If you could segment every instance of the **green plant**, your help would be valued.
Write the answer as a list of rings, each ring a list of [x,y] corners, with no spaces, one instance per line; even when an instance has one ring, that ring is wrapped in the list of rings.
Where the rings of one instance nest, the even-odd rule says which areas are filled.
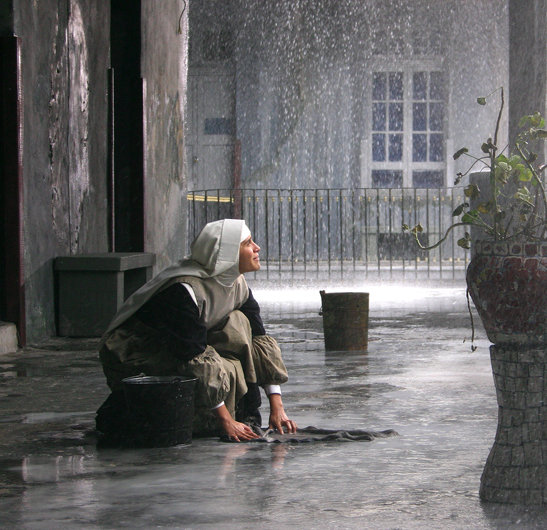
[[[471,155],[467,146],[460,149],[452,156],[455,160],[463,156],[471,158],[472,163],[465,173],[457,173],[455,185],[459,184],[463,178],[474,170],[486,171],[489,176],[489,185],[486,191],[481,190],[476,183],[471,183],[464,187],[465,202],[457,206],[453,212],[453,217],[459,219],[449,226],[442,237],[432,245],[423,245],[418,237],[424,228],[419,224],[411,228],[407,225],[403,225],[403,230],[413,234],[419,247],[425,250],[430,250],[442,244],[454,228],[462,226],[480,228],[488,238],[499,241],[514,239],[545,240],[547,233],[547,200],[542,176],[547,164],[537,165],[537,155],[533,150],[533,143],[547,137],[544,118],[538,113],[525,116],[521,119],[519,125],[522,129],[515,142],[513,154],[505,154],[507,147],[501,150],[498,146],[498,137],[502,115],[504,110],[504,92],[502,87],[477,100],[478,105],[486,105],[488,97],[499,91],[501,100],[493,137],[487,139],[481,146],[482,157]],[[466,249],[470,248],[471,234],[466,231],[463,237],[458,240],[458,245]]]

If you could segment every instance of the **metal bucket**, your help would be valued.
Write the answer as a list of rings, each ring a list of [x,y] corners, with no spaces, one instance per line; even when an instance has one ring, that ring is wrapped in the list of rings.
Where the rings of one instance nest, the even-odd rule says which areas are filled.
[[[194,413],[194,387],[197,379],[178,376],[134,376],[122,380],[125,399],[129,414],[129,423],[130,437],[134,445],[138,447],[164,447],[182,444],[190,444],[192,439],[192,428]]]
[[[369,304],[369,293],[355,292],[340,292],[328,293],[320,291],[322,302],[321,312],[323,319],[324,338],[326,351],[366,351],[368,347],[368,326]]]

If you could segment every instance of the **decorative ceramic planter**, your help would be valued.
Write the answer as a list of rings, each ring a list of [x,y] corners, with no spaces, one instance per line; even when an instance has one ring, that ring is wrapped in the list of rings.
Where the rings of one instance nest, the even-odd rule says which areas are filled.
[[[494,344],[490,350],[498,404],[498,424],[495,441],[489,455],[481,479],[480,495],[482,500],[512,504],[547,505],[547,367],[546,334],[547,278],[547,243],[501,243],[481,241],[474,246],[474,255],[467,272],[468,289],[490,340]]]
[[[470,294],[490,341],[496,345],[509,344],[546,345],[547,272],[547,242],[537,243],[522,243],[478,241],[473,246],[473,257],[467,271],[467,283]]]

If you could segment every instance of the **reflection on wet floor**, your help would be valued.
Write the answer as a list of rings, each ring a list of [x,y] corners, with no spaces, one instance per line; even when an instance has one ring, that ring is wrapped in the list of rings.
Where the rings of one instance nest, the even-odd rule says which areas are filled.
[[[302,444],[228,444],[213,438],[194,439],[191,445],[159,449],[97,450],[93,433],[94,412],[108,392],[94,349],[96,341],[61,343],[2,359],[0,370],[2,415],[0,422],[0,520],[4,528],[154,528],[259,528],[277,525],[311,528],[508,528],[547,528],[547,514],[542,510],[481,504],[478,497],[480,475],[495,434],[497,408],[486,339],[480,334],[473,355],[463,341],[469,334],[464,289],[402,290],[399,297],[395,291],[371,290],[369,345],[367,352],[324,352],[318,290],[289,293],[256,289],[252,290],[262,306],[267,331],[279,338],[291,379],[283,388],[285,407],[300,426],[347,429],[396,430],[400,436],[357,443],[325,442]]]

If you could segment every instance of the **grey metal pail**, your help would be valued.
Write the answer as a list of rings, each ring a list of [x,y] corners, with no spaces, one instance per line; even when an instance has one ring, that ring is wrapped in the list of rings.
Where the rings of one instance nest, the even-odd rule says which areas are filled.
[[[324,337],[326,351],[366,351],[368,346],[369,293],[355,292],[338,292],[328,293],[320,291],[322,302],[322,310]]]

